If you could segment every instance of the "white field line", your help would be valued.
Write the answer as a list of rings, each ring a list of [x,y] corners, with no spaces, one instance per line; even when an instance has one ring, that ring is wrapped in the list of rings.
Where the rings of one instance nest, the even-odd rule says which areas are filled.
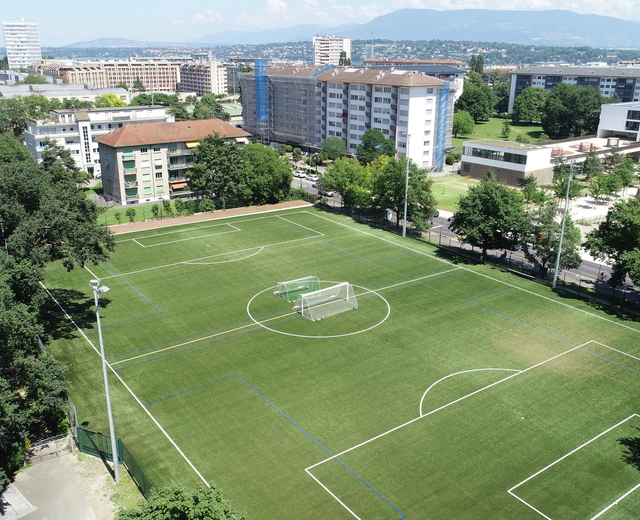
[[[607,511],[618,504],[621,501],[640,487],[640,483],[624,494],[611,504],[591,518],[590,520],[595,520]]]
[[[186,261],[182,263],[189,265],[211,265],[241,261],[256,255],[262,252],[265,247],[261,247],[255,252],[249,255],[239,258],[231,260],[227,260],[215,262],[206,262]]]
[[[320,234],[318,235],[323,236],[325,235],[313,229],[308,227],[301,224],[296,223],[283,217],[279,215],[276,216],[276,217],[289,223],[296,226],[301,227],[308,230],[315,234]]]
[[[509,493],[521,502],[537,513],[543,517],[548,520],[553,520],[553,519],[543,513],[521,498],[516,495],[512,493]]]
[[[85,269],[92,275],[93,279],[101,280],[100,277],[99,277],[94,273],[85,265]]]
[[[496,368],[479,368],[475,369],[466,370],[447,375],[438,380],[429,386],[423,395],[420,401],[419,408],[419,415],[422,416],[424,415],[422,411],[423,402],[428,392],[435,386],[439,383],[451,377],[465,373],[480,371],[503,371],[522,372],[518,369]]]
[[[187,226],[192,224],[196,224],[215,221],[220,221],[233,218],[237,218],[251,215],[255,215],[255,213],[246,213],[244,214],[223,216],[215,219],[206,219],[190,222],[177,222],[173,224],[169,224],[160,228],[154,228],[157,229],[161,229],[179,226]],[[277,212],[298,210],[302,207],[309,207],[314,205],[310,203],[308,204],[302,204],[299,206],[287,208],[274,209],[260,212],[260,214],[272,213]],[[140,232],[144,230],[131,230],[115,233],[118,235],[122,235]],[[235,222],[244,222],[258,220],[266,217],[258,217],[251,219],[247,219]],[[272,218],[276,215],[271,215],[265,218]]]
[[[229,231],[225,231],[217,233],[212,233],[204,235],[197,236],[180,239],[159,243],[148,245],[144,245],[139,242],[137,238],[132,240],[139,245],[144,248],[148,248],[173,244],[186,241],[206,238],[228,234],[238,232],[242,230],[230,224],[225,224],[228,226],[235,228],[235,229]]]
[[[128,362],[145,357],[161,353],[170,350],[209,339],[228,334],[259,325],[259,323],[252,322],[246,325],[214,334],[202,337],[168,347],[138,355],[133,357],[111,363],[115,366],[122,363]],[[296,312],[292,312],[270,318],[261,322],[260,323],[266,323],[270,321],[281,319],[287,316],[298,314]]]
[[[592,343],[594,343],[606,348],[617,352],[626,356],[634,359],[640,361],[640,357],[637,357],[620,350],[617,349],[603,344],[596,341],[592,341]]]
[[[138,237],[135,239],[126,239],[114,242],[117,243],[122,243],[127,241],[131,241],[140,240],[148,238],[156,238],[171,234],[180,233],[187,231],[197,230],[210,228],[215,227],[226,227],[230,226],[237,230],[240,229],[228,223],[216,223],[211,225],[189,227],[189,229],[183,229],[170,231]],[[189,226],[186,223],[185,226]]]
[[[255,250],[256,247],[246,249],[231,251],[183,261],[162,265],[115,275],[111,275],[102,279],[115,278],[132,275],[159,269],[181,265],[187,265],[191,263],[212,258],[238,253]],[[318,237],[302,237],[304,238],[294,239],[287,241],[259,246],[263,248],[284,245],[300,241],[309,240]]]
[[[106,363],[112,373],[121,383],[168,440],[208,488],[210,485],[203,476],[197,469],[175,442],[164,429],[156,419],[143,404],[130,388],[113,368],[110,363],[105,360]],[[101,357],[100,352],[84,333],[62,306],[53,296],[45,285],[41,281],[40,284],[62,311],[88,343],[94,350],[99,357]]]
[[[331,491],[318,479],[311,473],[305,468],[305,472],[309,475],[328,493],[345,509],[354,517],[359,520],[363,520],[354,512],[342,501]]]
[[[439,407],[423,415],[414,418],[402,424],[360,443],[339,453],[318,462],[306,468],[311,469],[343,455],[358,448],[370,443],[391,433],[446,408],[503,382],[513,378],[567,354],[586,345],[591,342],[589,342],[579,345],[538,363],[533,365],[505,378],[477,390]]]
[[[599,438],[620,426],[629,420],[634,417],[640,417],[638,414],[633,414],[604,431],[553,462],[535,473],[514,486],[507,491],[508,493],[527,505],[546,518],[549,518],[523,500],[512,491],[516,489],[527,482],[568,457]],[[612,504],[596,515],[591,520],[595,519],[618,502],[624,498],[639,486],[639,484]]]
[[[504,285],[566,307],[610,323],[636,332],[640,332],[640,330],[607,318],[573,306],[568,304],[523,288],[495,278],[490,276],[473,270],[463,266],[457,266],[461,269]],[[315,217],[321,218],[340,226],[346,227],[352,230],[405,249],[447,264],[454,265],[450,262],[413,248],[370,233],[353,227],[343,223],[331,220],[324,216],[319,214],[314,214]],[[304,210],[303,213],[310,213]]]

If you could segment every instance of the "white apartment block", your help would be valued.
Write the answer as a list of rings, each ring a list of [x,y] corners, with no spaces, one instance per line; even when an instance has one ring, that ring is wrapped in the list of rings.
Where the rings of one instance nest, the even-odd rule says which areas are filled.
[[[351,57],[351,39],[326,36],[313,36],[314,60],[314,66],[339,65],[340,56],[343,51],[346,53],[346,57],[350,59]]]
[[[210,94],[227,94],[227,67],[214,60],[198,62],[200,61],[184,63],[180,66],[180,81],[178,87],[179,92],[194,92],[199,96]]]
[[[44,141],[47,136],[70,151],[78,167],[95,177],[101,177],[101,169],[99,150],[97,139],[127,125],[143,123],[175,122],[174,115],[166,113],[165,107],[161,106],[133,107],[121,107],[82,109],[66,109],[54,110],[50,112],[50,117],[45,120],[27,120],[27,128],[24,133],[26,145],[37,160],[41,160],[45,144]]]
[[[327,137],[339,137],[345,141],[348,153],[355,154],[365,132],[373,127],[394,141],[399,154],[407,154],[418,166],[442,170],[444,163],[444,149],[450,144],[453,95],[449,95],[450,83],[415,71],[320,67],[289,67],[270,69],[268,75],[268,120],[259,120],[256,110],[256,86],[255,73],[241,74],[244,128],[257,137],[272,141],[296,145],[317,151]]]
[[[632,142],[640,142],[640,102],[631,102],[625,103],[604,104],[602,106],[597,135],[600,138],[618,138]]]
[[[620,102],[631,102],[640,100],[640,67],[622,67],[582,66],[576,67],[538,66],[518,69],[510,73],[511,78],[509,104],[509,112],[512,112],[514,99],[527,87],[536,87],[551,90],[559,83],[566,83],[585,87],[590,86],[599,90],[602,95],[607,98],[617,93]]]
[[[9,68],[13,69],[20,68],[25,68],[35,62],[41,61],[42,57],[37,22],[19,20],[21,21],[7,21],[2,23],[5,44]]]

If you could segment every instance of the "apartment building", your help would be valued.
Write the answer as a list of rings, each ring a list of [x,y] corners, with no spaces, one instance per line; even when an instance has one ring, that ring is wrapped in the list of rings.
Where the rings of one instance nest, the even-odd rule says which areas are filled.
[[[102,171],[98,145],[96,141],[100,137],[128,125],[143,123],[174,122],[174,115],[166,113],[165,106],[149,106],[143,107],[122,107],[83,109],[63,109],[51,111],[48,120],[27,120],[27,128],[24,133],[26,145],[37,160],[41,160],[45,145],[44,141],[47,136],[69,150],[78,167],[84,170],[94,177],[100,177]]]
[[[602,95],[607,98],[617,93],[620,102],[631,102],[640,100],[640,67],[568,66],[569,67],[541,66],[537,67],[526,67],[515,70],[510,73],[510,84],[509,111],[512,112],[514,99],[527,87],[537,87],[552,90],[558,83],[566,83],[586,87],[590,86],[599,90]]]
[[[412,59],[390,58],[372,58],[370,59],[363,60],[364,65],[371,68],[381,66],[398,67],[411,66],[409,67],[422,66],[448,66],[458,68],[466,67],[466,63],[458,60],[434,59]]]
[[[193,159],[190,152],[199,145],[200,139],[215,133],[228,140],[234,140],[242,146],[247,143],[250,134],[225,122],[215,119],[206,120],[132,125],[126,126],[97,139],[102,169],[102,180],[105,199],[121,204],[156,201],[189,195],[185,174]]]
[[[178,87],[179,92],[194,92],[199,96],[207,94],[227,94],[227,67],[220,63],[214,60],[208,60],[204,61],[197,61],[180,64],[180,81]]]
[[[3,21],[2,25],[8,63],[11,69],[25,68],[35,62],[41,61],[42,57],[37,22],[21,20],[17,21]]]
[[[72,64],[51,62],[35,64],[30,68],[34,74],[40,74],[62,80],[63,83],[83,83],[90,84],[97,88],[113,88],[122,83],[126,85],[131,89],[138,79],[150,91],[172,93],[176,92],[177,86],[180,81],[180,69],[181,63],[170,60],[140,60],[130,59],[126,61],[75,62]]]
[[[368,68],[383,70],[403,70],[419,72],[445,81],[450,82],[450,95],[453,95],[456,101],[463,94],[465,71],[459,68],[447,65],[374,65]],[[428,60],[403,60],[406,61],[430,61]]]
[[[108,94],[114,94],[128,105],[131,101],[131,93],[122,88],[100,89],[92,88],[86,84],[49,84],[5,85],[0,85],[0,98],[9,98],[19,96],[41,95],[50,100],[57,99],[63,102],[76,98],[81,101],[87,101],[94,102],[96,97]]]
[[[241,74],[244,128],[263,141],[292,144],[311,150],[318,150],[326,138],[334,136],[344,139],[349,153],[355,154],[364,133],[374,127],[394,141],[399,154],[408,154],[419,166],[441,170],[444,165],[445,148],[450,144],[453,97],[449,95],[450,83],[415,71],[325,67],[289,67],[269,68],[263,77],[260,72]]]
[[[327,36],[313,36],[314,60],[314,66],[338,65],[342,52],[346,52],[346,58],[351,59],[351,39]]]

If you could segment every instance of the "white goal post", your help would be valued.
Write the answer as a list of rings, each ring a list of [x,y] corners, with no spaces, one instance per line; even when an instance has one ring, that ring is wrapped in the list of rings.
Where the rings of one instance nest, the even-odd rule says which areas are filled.
[[[315,291],[301,294],[300,298],[293,308],[303,316],[313,321],[317,321],[321,319],[357,308],[358,304],[352,285],[347,282],[343,282],[338,284]]]
[[[318,276],[308,276],[303,278],[281,282],[277,282],[273,294],[278,297],[280,297],[291,303],[293,303],[299,300],[301,294],[320,290],[320,282]]]

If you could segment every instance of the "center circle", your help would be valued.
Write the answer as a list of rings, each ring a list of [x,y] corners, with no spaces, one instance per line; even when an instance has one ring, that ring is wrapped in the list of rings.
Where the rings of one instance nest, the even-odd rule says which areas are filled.
[[[256,319],[251,313],[250,307],[252,302],[257,298],[266,292],[274,289],[273,287],[269,287],[259,292],[252,297],[247,304],[247,313],[249,317],[253,322],[267,330],[280,334],[288,336],[304,338],[322,339],[343,337],[362,333],[374,329],[386,321],[390,315],[391,309],[389,302],[381,295],[376,291],[354,284],[350,284],[354,287],[371,294],[381,299],[384,303],[386,305],[387,311],[385,315],[380,321],[369,327],[364,328],[360,330],[342,334],[330,335],[307,335],[291,333],[277,330],[264,324]],[[324,283],[329,283],[334,284],[339,282],[321,281]],[[298,314],[294,310],[293,313]]]

